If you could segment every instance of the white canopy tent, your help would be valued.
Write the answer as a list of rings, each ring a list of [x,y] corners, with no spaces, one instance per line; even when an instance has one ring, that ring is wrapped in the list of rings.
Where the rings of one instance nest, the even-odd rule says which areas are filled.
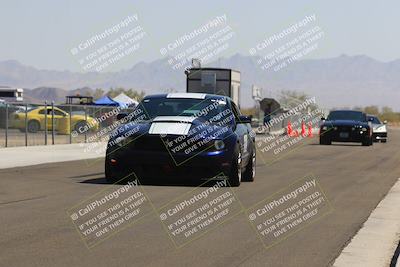
[[[128,106],[133,107],[139,104],[138,101],[135,100],[131,98],[125,94],[124,93],[120,93],[119,95],[113,98],[113,100],[124,105]]]

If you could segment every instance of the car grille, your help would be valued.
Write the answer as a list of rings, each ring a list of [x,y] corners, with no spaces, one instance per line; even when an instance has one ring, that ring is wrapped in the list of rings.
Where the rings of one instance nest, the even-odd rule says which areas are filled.
[[[142,151],[163,152],[167,152],[174,155],[174,149],[177,145],[167,148],[167,142],[175,140],[176,137],[169,136],[161,138],[159,135],[147,135],[145,136],[141,136],[135,140],[131,147],[135,150]],[[201,143],[201,140],[197,140],[199,141],[194,143],[191,145],[196,145],[197,148],[191,150],[190,154],[195,154],[199,153],[203,151],[215,151],[213,140],[207,143]],[[184,153],[185,149],[191,147],[189,145],[175,151],[175,153]],[[185,142],[181,142],[180,145]]]
[[[351,132],[352,128],[351,126],[338,126],[337,129],[337,131],[342,132]]]
[[[154,151],[167,152],[167,150],[166,146],[160,136],[156,135],[158,136],[143,136],[139,137],[135,142],[134,147],[135,150],[137,150]]]

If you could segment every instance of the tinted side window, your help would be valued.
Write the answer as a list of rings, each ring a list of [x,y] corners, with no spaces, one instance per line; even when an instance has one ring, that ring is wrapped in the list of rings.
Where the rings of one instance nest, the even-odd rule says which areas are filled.
[[[61,111],[55,109],[54,111],[54,115],[57,116],[57,115],[60,116],[66,116],[64,115],[66,114]],[[48,109],[47,110],[47,114],[51,116],[52,114],[52,109],[50,108]],[[41,114],[45,114],[45,109],[39,112]]]
[[[377,117],[373,117],[372,123],[377,124],[381,124],[381,123]]]

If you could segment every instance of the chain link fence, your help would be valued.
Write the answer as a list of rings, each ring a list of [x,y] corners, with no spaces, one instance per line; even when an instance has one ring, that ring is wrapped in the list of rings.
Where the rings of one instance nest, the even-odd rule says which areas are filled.
[[[128,113],[132,112],[133,108],[125,108],[104,106],[84,105],[56,104],[49,103],[37,104],[5,103],[0,103],[0,147],[30,146],[39,145],[66,144],[107,141],[110,132],[118,125],[117,113]],[[252,125],[256,133],[261,134],[285,134],[287,130],[289,121],[294,129],[300,128],[302,121],[309,123],[310,119],[307,112],[302,112],[295,114],[290,114],[286,111],[274,112],[269,116],[269,123],[265,123],[262,116],[258,121]],[[315,119],[319,120],[321,113],[314,115],[312,127],[316,128],[319,126]]]
[[[102,106],[82,105],[73,105],[46,103],[40,104],[0,103],[0,147],[30,146],[41,145],[66,144],[92,142],[107,141],[109,133],[115,128],[118,113],[132,112],[133,108],[126,108]]]

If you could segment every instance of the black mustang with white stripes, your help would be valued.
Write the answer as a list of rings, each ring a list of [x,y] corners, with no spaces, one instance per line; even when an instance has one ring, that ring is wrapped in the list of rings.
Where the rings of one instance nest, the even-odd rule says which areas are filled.
[[[255,138],[250,125],[250,118],[242,115],[234,102],[226,96],[192,93],[175,93],[169,94],[146,96],[132,113],[126,115],[129,117],[128,122],[116,129],[109,139],[105,165],[106,179],[111,182],[116,182],[132,172],[141,180],[150,177],[165,179],[169,177],[188,180],[192,178],[196,179],[207,180],[211,178],[228,180],[230,186],[238,186],[241,181],[253,181],[255,174],[256,149],[254,144]]]

